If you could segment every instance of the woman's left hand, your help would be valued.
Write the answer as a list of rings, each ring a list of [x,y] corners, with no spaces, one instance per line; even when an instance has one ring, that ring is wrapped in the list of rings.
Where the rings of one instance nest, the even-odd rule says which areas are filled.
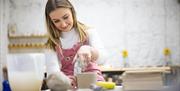
[[[88,62],[93,62],[97,60],[98,56],[98,51],[94,48],[90,46],[86,45],[82,45],[84,46],[81,46],[77,52],[77,56],[81,61]]]

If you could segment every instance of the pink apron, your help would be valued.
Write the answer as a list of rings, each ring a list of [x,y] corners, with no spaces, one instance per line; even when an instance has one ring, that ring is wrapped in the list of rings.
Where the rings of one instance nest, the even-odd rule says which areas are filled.
[[[72,62],[78,50],[82,45],[86,45],[88,44],[87,42],[81,43],[80,42],[76,44],[72,47],[74,48],[66,49],[62,49],[62,53],[60,53],[61,48],[57,46],[56,45],[56,50],[58,57],[61,62],[62,68],[61,66],[61,71],[64,72],[65,75],[69,76],[73,76],[74,72],[74,63],[76,62],[72,63]],[[85,68],[84,72],[96,72],[97,74],[97,81],[104,81],[104,79],[100,70],[97,64],[93,62],[90,62],[87,67],[88,68]]]

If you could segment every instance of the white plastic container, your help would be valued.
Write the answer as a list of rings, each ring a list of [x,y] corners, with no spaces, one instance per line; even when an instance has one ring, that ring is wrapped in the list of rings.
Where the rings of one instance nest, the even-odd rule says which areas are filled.
[[[11,89],[13,90],[11,91],[40,91],[41,89],[45,68],[45,57],[43,53],[21,53],[17,54],[9,54],[7,58],[8,77]]]

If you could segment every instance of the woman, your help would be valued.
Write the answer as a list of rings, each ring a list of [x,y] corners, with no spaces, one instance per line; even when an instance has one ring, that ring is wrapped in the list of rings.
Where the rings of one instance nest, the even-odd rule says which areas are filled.
[[[74,65],[76,61],[76,59],[80,59],[82,61],[86,63],[85,68],[81,71],[84,72],[93,72],[97,73],[97,80],[100,81],[104,81],[104,79],[102,76],[101,72],[98,67],[96,62],[102,62],[100,61],[96,61],[101,59],[105,53],[103,49],[104,49],[99,40],[94,32],[94,31],[78,21],[77,20],[74,8],[71,3],[67,0],[48,0],[46,7],[45,12],[47,27],[49,34],[48,46],[56,51],[59,61],[60,68],[61,72],[60,72],[63,77],[68,76],[70,78],[70,82],[72,86],[72,87],[76,87],[76,77],[73,75],[75,74],[74,69],[75,71]],[[49,76],[49,82],[51,79],[51,83],[53,83],[52,78],[55,79],[60,79],[62,78],[58,78],[57,73],[56,76],[57,78]],[[54,88],[53,86],[49,86],[50,88]]]

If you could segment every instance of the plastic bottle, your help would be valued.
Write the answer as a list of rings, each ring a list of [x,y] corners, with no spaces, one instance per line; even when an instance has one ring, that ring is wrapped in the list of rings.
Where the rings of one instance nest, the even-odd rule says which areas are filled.
[[[3,69],[3,74],[4,80],[2,84],[3,86],[3,91],[11,91],[10,85],[9,84],[8,77],[7,68],[5,66]]]
[[[3,83],[3,91],[11,91],[10,84],[9,86],[9,81],[8,80],[4,80]]]
[[[79,58],[77,58],[74,65],[74,75],[76,75],[82,73],[83,68],[84,66],[82,62],[82,60],[81,62]]]

